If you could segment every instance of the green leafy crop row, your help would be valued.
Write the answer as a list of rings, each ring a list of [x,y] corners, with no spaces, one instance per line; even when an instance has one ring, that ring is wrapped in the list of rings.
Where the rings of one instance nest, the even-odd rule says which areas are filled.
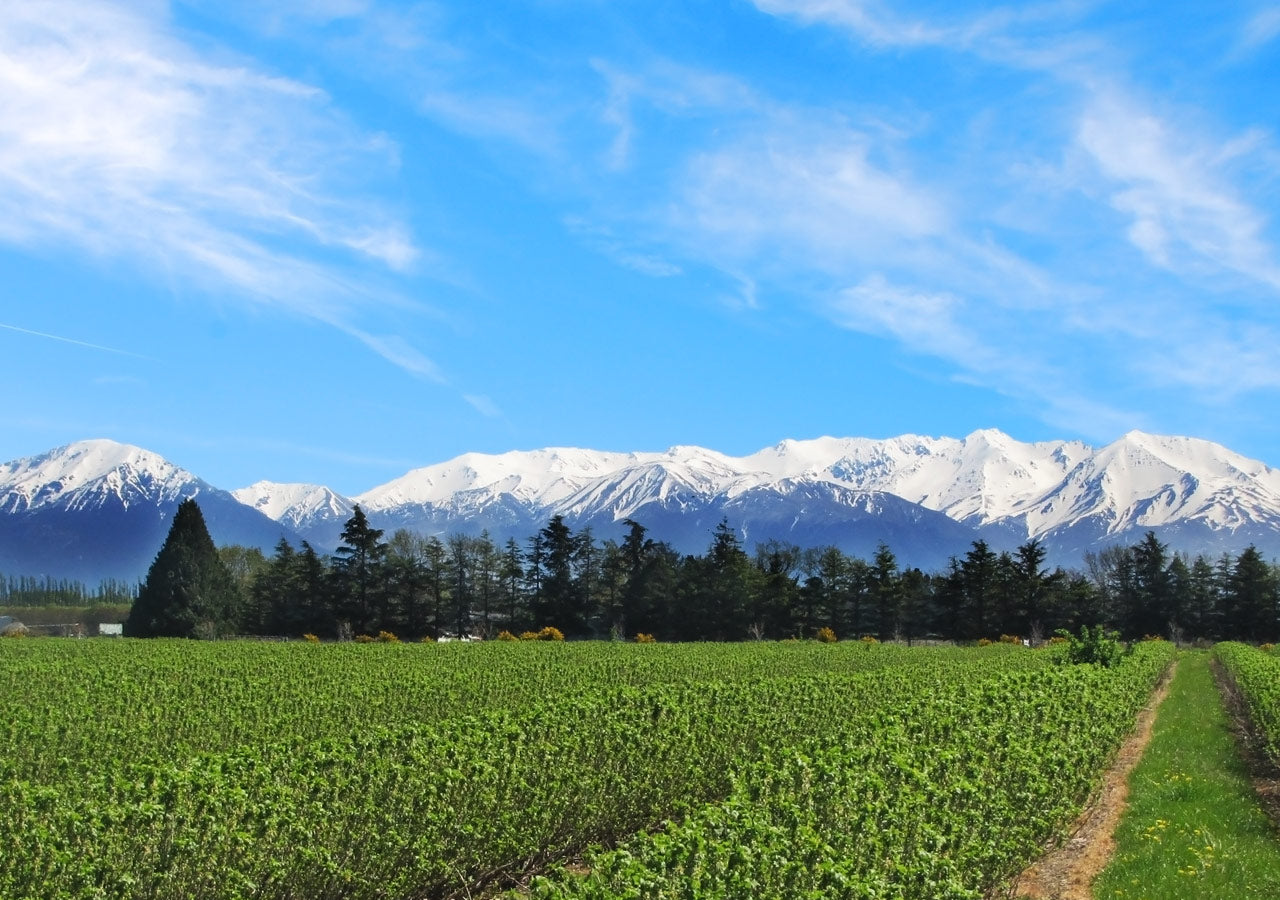
[[[1280,766],[1280,657],[1251,646],[1235,642],[1228,642],[1215,645],[1214,655],[1244,696],[1252,722],[1262,735],[1267,753],[1273,762]]]
[[[182,642],[114,645],[114,688],[133,700],[93,705],[105,695],[91,652],[71,642],[33,642],[0,656],[0,683],[36,699],[57,725],[33,715],[11,719],[0,739],[0,895],[9,898],[418,898],[459,896],[601,846],[592,878],[540,881],[538,892],[605,890],[600,896],[639,896],[623,875],[639,865],[670,886],[677,870],[652,864],[654,847],[666,841],[683,867],[708,858],[729,877],[755,870],[738,856],[762,853],[761,872],[772,873],[781,858],[815,860],[813,869],[853,884],[916,884],[921,877],[947,884],[962,871],[1003,872],[1049,834],[1079,799],[1127,726],[1157,670],[1159,648],[1144,649],[1115,669],[1057,666],[1058,654],[1012,648],[937,651],[855,646],[647,647],[493,645],[488,647],[200,645]],[[731,858],[688,856],[712,834]],[[800,850],[779,835],[807,835]],[[929,817],[933,808],[950,811],[940,825]],[[952,859],[932,870],[915,860]]]

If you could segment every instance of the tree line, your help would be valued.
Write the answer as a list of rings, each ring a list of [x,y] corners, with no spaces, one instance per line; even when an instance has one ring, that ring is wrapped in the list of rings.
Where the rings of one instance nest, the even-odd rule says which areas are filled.
[[[90,588],[80,581],[62,578],[26,576],[0,576],[0,607],[62,607],[81,608],[93,606],[130,605],[137,596],[138,584],[111,579],[102,581],[94,588]]]
[[[589,527],[574,532],[559,515],[526,541],[494,542],[487,534],[428,536],[400,529],[387,537],[356,507],[332,556],[321,554],[305,540],[298,549],[282,538],[271,557],[246,547],[213,548],[194,501],[186,501],[140,592],[125,633],[202,635],[243,634],[343,638],[387,632],[405,639],[480,636],[553,626],[572,638],[629,638],[641,632],[669,641],[810,638],[825,627],[842,638],[977,640],[1005,635],[1033,639],[1101,622],[1129,638],[1156,635],[1185,639],[1280,641],[1280,570],[1252,548],[1212,559],[1171,554],[1152,532],[1135,546],[1115,546],[1086,557],[1083,572],[1047,567],[1045,547],[1034,539],[1011,551],[997,552],[980,539],[939,574],[901,567],[887,544],[866,561],[833,547],[804,548],[774,539],[747,551],[726,521],[717,526],[703,555],[682,555],[630,519],[621,540],[596,540]]]

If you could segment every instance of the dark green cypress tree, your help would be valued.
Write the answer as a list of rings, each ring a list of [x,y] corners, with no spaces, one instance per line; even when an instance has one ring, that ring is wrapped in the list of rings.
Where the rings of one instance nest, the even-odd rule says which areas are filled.
[[[335,591],[335,608],[339,616],[358,632],[371,634],[392,625],[388,601],[386,562],[388,545],[381,540],[384,531],[370,527],[363,511],[356,504],[351,518],[346,522],[341,536],[342,542],[336,550],[333,572]]]
[[[219,556],[195,499],[186,499],[179,505],[169,533],[149,571],[124,625],[124,634],[137,637],[213,637],[234,631],[237,624],[241,602],[235,583]]]

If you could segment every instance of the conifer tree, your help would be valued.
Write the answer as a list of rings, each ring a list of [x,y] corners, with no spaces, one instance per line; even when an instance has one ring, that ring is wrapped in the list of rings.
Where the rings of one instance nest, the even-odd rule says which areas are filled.
[[[342,543],[337,547],[333,573],[337,597],[336,604],[338,613],[359,632],[372,632],[389,626],[392,617],[388,606],[389,594],[386,588],[386,574],[387,545],[381,541],[383,530],[371,528],[362,509],[357,504],[341,535]]]
[[[167,537],[150,568],[124,626],[125,635],[141,637],[212,637],[232,632],[237,628],[241,602],[234,581],[222,561],[208,531],[201,511],[194,499],[186,499],[179,505]]]

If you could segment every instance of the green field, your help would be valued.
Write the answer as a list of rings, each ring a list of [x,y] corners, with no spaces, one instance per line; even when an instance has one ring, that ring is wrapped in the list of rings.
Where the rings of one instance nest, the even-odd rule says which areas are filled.
[[[1130,779],[1129,806],[1116,834],[1117,853],[1095,886],[1095,897],[1134,900],[1194,900],[1231,897],[1240,900],[1272,900],[1280,895],[1280,847],[1274,827],[1259,805],[1210,671],[1210,655],[1202,651],[1183,654],[1168,697],[1160,709],[1151,743]],[[1248,660],[1262,655],[1250,647],[1221,645],[1219,654]]]
[[[1142,644],[1115,669],[1064,665],[1060,651],[1001,646],[978,649],[912,649],[857,643],[356,645],[45,640],[0,642],[0,895],[9,898],[429,898],[492,894],[519,884],[539,897],[976,897],[1011,878],[1075,815],[1173,654],[1166,643]],[[592,872],[585,878],[562,865],[584,859]]]

